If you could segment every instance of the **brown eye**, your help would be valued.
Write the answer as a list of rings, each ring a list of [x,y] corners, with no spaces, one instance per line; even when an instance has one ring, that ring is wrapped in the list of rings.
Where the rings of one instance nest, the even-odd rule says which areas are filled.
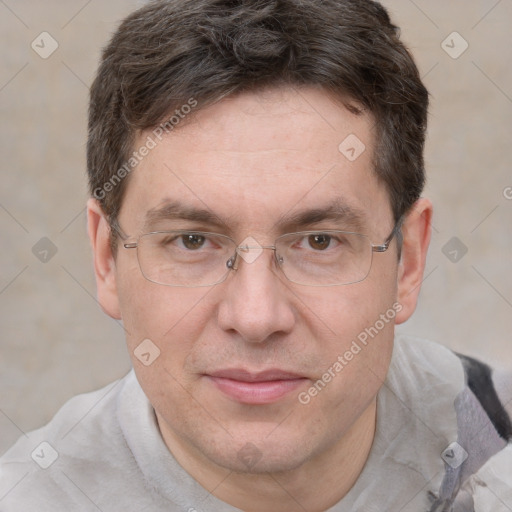
[[[181,237],[184,247],[190,250],[196,250],[201,248],[204,244],[206,240],[204,236],[196,234],[188,234]]]
[[[326,249],[329,247],[332,237],[328,235],[322,234],[315,234],[308,237],[308,242],[311,248],[321,251]]]

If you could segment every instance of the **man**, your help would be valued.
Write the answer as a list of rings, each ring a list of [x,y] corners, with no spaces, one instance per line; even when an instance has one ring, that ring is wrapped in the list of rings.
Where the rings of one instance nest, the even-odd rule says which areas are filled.
[[[369,0],[170,0],[151,3],[126,18],[108,45],[91,91],[88,156],[91,197],[88,203],[89,234],[93,249],[99,301],[107,315],[123,321],[134,371],[107,389],[71,399],[47,426],[21,439],[1,460],[1,510],[271,511],[467,511],[512,510],[512,459],[508,445],[512,430],[487,366],[426,341],[394,338],[394,325],[406,321],[415,309],[430,239],[431,203],[421,196],[424,180],[423,154],[428,98],[413,61],[383,7]]]

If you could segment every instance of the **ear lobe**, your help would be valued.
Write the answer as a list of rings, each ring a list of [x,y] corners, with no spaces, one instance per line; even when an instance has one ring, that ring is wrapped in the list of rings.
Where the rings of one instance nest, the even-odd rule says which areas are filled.
[[[431,225],[433,209],[429,199],[421,198],[411,208],[402,226],[403,241],[398,274],[398,301],[402,306],[402,310],[396,315],[396,325],[405,322],[412,314],[416,307],[424,272],[426,258],[431,236]]]
[[[103,311],[114,319],[121,319],[117,290],[116,275],[116,266],[110,244],[110,226],[98,201],[94,198],[90,198],[87,203],[88,234],[93,251],[94,265],[98,300]]]

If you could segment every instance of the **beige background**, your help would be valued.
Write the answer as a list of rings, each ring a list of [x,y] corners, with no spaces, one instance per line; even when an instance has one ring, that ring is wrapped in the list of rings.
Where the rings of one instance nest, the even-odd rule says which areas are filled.
[[[57,1],[0,0],[0,27],[2,38],[0,69],[1,152],[0,224],[2,236],[0,255],[0,454],[23,433],[45,423],[71,395],[101,387],[130,369],[121,327],[102,313],[96,301],[89,245],[86,237],[84,207],[87,196],[85,173],[85,135],[88,87],[93,77],[101,49],[122,17],[142,2],[128,1]],[[512,93],[512,2],[508,0],[385,0],[406,41],[413,52],[432,96],[427,162],[429,182],[425,194],[435,202],[434,233],[417,315],[399,330],[438,341],[501,366],[512,366],[512,271],[512,199],[511,161]],[[43,30],[49,32],[60,46],[48,59],[42,59],[30,46]],[[457,60],[449,56],[440,44],[455,30],[470,44]],[[31,248],[43,237],[49,237],[58,251],[46,264],[35,257]],[[469,250],[456,264],[443,254],[443,246],[456,236]],[[454,52],[462,46],[458,36],[447,39]]]

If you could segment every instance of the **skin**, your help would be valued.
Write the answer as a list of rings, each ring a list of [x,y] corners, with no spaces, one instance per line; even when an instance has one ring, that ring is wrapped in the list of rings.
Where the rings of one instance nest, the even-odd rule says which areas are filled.
[[[114,256],[109,247],[109,227],[96,199],[88,202],[89,233],[93,248],[99,301],[107,315],[124,321],[127,332],[127,344],[139,382],[154,407],[164,441],[179,463],[202,485],[220,499],[246,511],[326,510],[340,500],[356,481],[367,459],[375,432],[377,395],[389,367],[395,326],[391,321],[305,406],[298,401],[298,393],[309,389],[350,346],[353,340],[398,301],[402,308],[393,322],[400,323],[408,319],[416,307],[430,236],[431,202],[421,198],[410,211],[403,225],[404,241],[400,262],[395,240],[387,252],[374,254],[371,272],[364,281],[346,286],[306,287],[287,281],[276,266],[272,251],[266,250],[251,264],[242,261],[223,283],[204,288],[167,287],[150,282],[141,275],[135,251],[120,247]],[[130,177],[118,222],[131,241],[147,229],[143,220],[147,212],[175,198],[190,206],[208,209],[225,222],[224,229],[186,220],[178,221],[180,228],[220,232],[240,242],[250,235],[262,245],[271,245],[284,230],[276,221],[299,210],[324,207],[335,199],[363,212],[362,230],[374,244],[382,244],[394,226],[388,194],[371,169],[374,141],[371,115],[355,115],[318,88],[281,88],[230,97],[201,110],[157,144]],[[277,367],[303,376],[298,388],[274,403],[253,405],[238,402],[222,393],[206,375],[224,368],[241,368],[255,372]],[[134,355],[135,348],[148,337],[162,352],[150,366],[144,366]],[[352,163],[337,148],[350,133],[365,143],[366,150]],[[327,220],[295,229],[344,229],[343,223]],[[248,465],[238,454],[251,449],[256,461]],[[176,222],[162,221],[150,228],[176,229]]]

